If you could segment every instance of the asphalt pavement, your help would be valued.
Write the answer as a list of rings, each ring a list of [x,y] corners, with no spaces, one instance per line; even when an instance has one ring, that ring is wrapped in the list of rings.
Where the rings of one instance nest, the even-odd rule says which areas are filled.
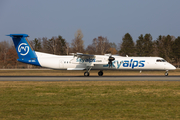
[[[180,76],[100,76],[102,77],[96,76],[91,76],[87,77],[81,76],[0,76],[0,81],[180,81]]]

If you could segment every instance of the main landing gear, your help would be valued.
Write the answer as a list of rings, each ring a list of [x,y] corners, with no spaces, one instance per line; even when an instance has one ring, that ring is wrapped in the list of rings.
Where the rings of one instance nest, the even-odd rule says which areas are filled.
[[[84,76],[89,76],[89,72],[84,72]]]
[[[86,72],[84,72],[84,76],[86,76],[86,77],[90,75],[89,73],[92,67],[86,67]]]
[[[90,75],[89,71],[90,73],[91,68],[92,67],[88,68],[87,68],[85,73],[84,71],[84,76],[88,77]],[[101,69],[98,73],[99,76],[103,76],[103,71]]]
[[[99,76],[103,76],[103,71],[100,70],[98,73]]]

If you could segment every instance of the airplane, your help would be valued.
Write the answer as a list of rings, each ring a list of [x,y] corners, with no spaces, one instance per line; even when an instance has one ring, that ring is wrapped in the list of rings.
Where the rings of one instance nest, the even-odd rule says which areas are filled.
[[[90,55],[86,54],[78,53],[71,55],[57,55],[40,52],[34,51],[27,39],[28,35],[26,34],[8,34],[10,35],[6,35],[11,37],[14,43],[18,56],[18,57],[17,61],[29,64],[53,69],[76,70],[85,70],[84,75],[85,76],[89,76],[90,74],[90,70],[99,70],[98,74],[99,76],[103,76],[103,70],[139,70],[140,72],[146,70],[160,70],[164,71],[165,69],[165,76],[168,76],[168,71],[171,70],[175,70],[176,68],[171,64],[167,62],[167,61],[160,57],[130,57],[126,56],[126,57],[108,54],[102,55]]]

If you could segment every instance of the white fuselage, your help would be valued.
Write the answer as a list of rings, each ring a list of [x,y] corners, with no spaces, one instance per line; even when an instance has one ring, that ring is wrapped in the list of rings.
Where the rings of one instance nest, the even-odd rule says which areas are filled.
[[[36,52],[37,58],[39,62],[39,64],[43,67],[54,69],[58,69],[75,70],[85,70],[87,66],[93,67],[91,69],[101,70],[105,70],[109,69],[114,70],[175,70],[176,68],[172,65],[169,63],[165,61],[163,61],[163,59],[159,57],[128,57],[116,56],[112,56],[116,59],[112,62],[113,64],[113,65],[109,67],[108,62],[108,60],[109,56],[103,55],[95,55],[95,58],[91,59],[85,59],[79,58],[72,56],[63,56],[48,54],[46,53]]]

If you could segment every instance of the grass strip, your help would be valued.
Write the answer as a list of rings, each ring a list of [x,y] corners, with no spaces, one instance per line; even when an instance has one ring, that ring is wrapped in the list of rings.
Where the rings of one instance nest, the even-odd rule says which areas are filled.
[[[85,120],[100,119],[108,120],[121,119],[138,119],[136,120],[145,119],[167,119],[169,120],[180,119],[180,82],[174,82],[142,81],[141,82],[135,81],[94,81],[82,82],[68,81],[66,82],[0,82],[0,119],[17,119],[21,120],[30,119],[36,120],[53,119],[74,120],[87,119]]]

